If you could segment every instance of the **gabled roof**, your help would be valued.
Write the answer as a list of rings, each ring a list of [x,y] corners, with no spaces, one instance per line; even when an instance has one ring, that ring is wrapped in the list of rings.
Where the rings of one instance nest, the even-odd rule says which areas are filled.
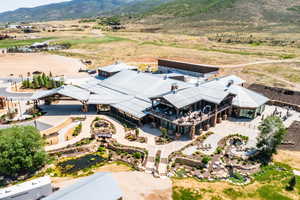
[[[229,91],[237,96],[233,98],[233,105],[238,107],[247,108],[255,108],[259,107],[264,104],[268,102],[269,100],[268,98],[262,95],[243,87],[235,85],[234,85],[230,87]]]
[[[204,82],[200,85],[211,89],[224,90],[228,89],[228,86],[235,85],[240,85],[245,82],[244,80],[234,75],[229,75],[231,76],[227,76],[220,78],[214,79],[210,81]]]
[[[89,99],[90,93],[90,92],[84,89],[71,85],[65,85],[58,88],[53,89],[45,91],[41,91],[34,94],[32,94],[34,95],[30,98],[35,100],[37,99],[41,99],[45,97],[48,97],[53,95],[58,94],[65,96],[81,101],[86,101]]]
[[[110,173],[98,173],[91,176],[85,178],[70,186],[65,189],[62,189],[43,199],[46,200],[100,200],[98,199],[105,200],[119,200],[122,196],[122,192],[118,186],[117,183]]]
[[[172,104],[173,105],[178,108],[181,108],[189,105],[199,101],[203,100],[217,104],[224,100],[225,97],[229,95],[229,91],[219,90],[213,90],[203,87],[199,86],[197,87],[193,87],[175,91],[177,92],[170,92],[162,97]]]
[[[104,71],[109,73],[113,73],[118,72],[124,70],[134,70],[139,69],[135,66],[127,65],[127,64],[120,62],[118,63],[117,63],[107,66],[98,68],[99,70]]]

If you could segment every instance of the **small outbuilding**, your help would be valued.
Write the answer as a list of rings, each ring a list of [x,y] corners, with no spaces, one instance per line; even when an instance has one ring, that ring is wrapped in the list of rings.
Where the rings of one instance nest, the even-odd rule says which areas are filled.
[[[51,194],[52,192],[51,179],[47,176],[39,178],[29,181],[23,183],[0,189],[0,200],[36,200],[41,199]]]
[[[107,66],[98,68],[98,74],[100,77],[104,77],[106,78],[111,76],[121,71],[126,70],[132,70],[137,71],[138,69],[138,67],[125,64],[126,63],[119,62],[115,62],[117,63]]]

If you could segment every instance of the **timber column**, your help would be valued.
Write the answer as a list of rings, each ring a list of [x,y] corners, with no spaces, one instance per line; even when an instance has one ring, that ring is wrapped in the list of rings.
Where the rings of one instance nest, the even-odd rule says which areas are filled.
[[[211,120],[211,123],[212,127],[215,127],[217,122],[217,115],[218,105],[215,105],[214,114],[214,115]]]
[[[88,104],[87,106],[86,101],[82,102],[83,104],[82,108],[82,112],[88,112]]]

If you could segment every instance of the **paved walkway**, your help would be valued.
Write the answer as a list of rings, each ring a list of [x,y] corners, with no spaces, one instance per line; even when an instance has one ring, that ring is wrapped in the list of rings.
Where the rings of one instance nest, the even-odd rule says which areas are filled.
[[[113,135],[113,138],[117,140],[120,144],[128,146],[134,146],[147,149],[148,151],[148,158],[146,166],[146,171],[150,173],[151,173],[156,170],[155,169],[155,158],[157,151],[161,151],[162,152],[160,157],[161,157],[160,161],[161,161],[158,167],[159,174],[163,176],[165,176],[167,172],[167,164],[166,164],[169,156],[172,152],[177,151],[179,150],[193,141],[188,138],[182,138],[184,139],[178,141],[174,141],[168,144],[162,145],[155,145],[154,139],[156,135],[160,135],[160,132],[156,129],[154,128],[152,129],[148,126],[143,127],[140,131],[141,136],[146,136],[148,139],[148,143],[131,142],[126,139],[125,138],[125,131],[123,127],[119,122],[114,119],[110,117],[104,116],[103,115],[99,117],[101,117],[111,121],[114,125],[116,128],[116,133],[118,134]]]
[[[74,122],[70,124],[66,127],[62,129],[58,132],[59,136],[58,134],[58,139],[59,143],[62,143],[66,141],[66,140],[65,136],[68,131],[73,128],[74,128],[80,124],[80,122]]]
[[[87,116],[86,120],[82,122],[82,132],[76,137],[68,141],[66,141],[59,143],[55,145],[47,146],[45,148],[46,151],[56,150],[57,149],[64,148],[70,145],[72,145],[78,142],[83,139],[92,137],[91,136],[91,131],[90,126],[92,122],[95,118],[95,116],[93,115],[89,116]]]

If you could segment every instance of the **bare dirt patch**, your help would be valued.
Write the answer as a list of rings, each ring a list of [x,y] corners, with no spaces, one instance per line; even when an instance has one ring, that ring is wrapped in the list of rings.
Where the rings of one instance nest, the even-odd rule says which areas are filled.
[[[51,70],[52,75],[63,75],[67,76],[72,77],[84,76],[84,74],[79,74],[78,71],[81,68],[85,68],[85,66],[77,59],[66,57],[56,55],[44,54],[40,53],[36,54],[31,53],[27,54],[5,54],[0,55],[0,77],[8,77],[11,73],[15,76],[23,75],[23,77],[26,77],[28,72],[40,71],[44,72],[48,74]]]
[[[171,200],[172,190],[172,185],[171,180],[167,178],[163,179],[159,179],[155,178],[150,174],[148,174],[140,172],[122,172],[118,173],[113,173],[113,175],[117,181],[122,190],[124,194],[124,200],[142,199],[153,200]]]
[[[287,164],[292,167],[296,169],[300,170],[300,151],[296,151],[282,150],[278,150],[278,152],[277,154],[273,156],[273,160],[277,162],[279,162]]]

